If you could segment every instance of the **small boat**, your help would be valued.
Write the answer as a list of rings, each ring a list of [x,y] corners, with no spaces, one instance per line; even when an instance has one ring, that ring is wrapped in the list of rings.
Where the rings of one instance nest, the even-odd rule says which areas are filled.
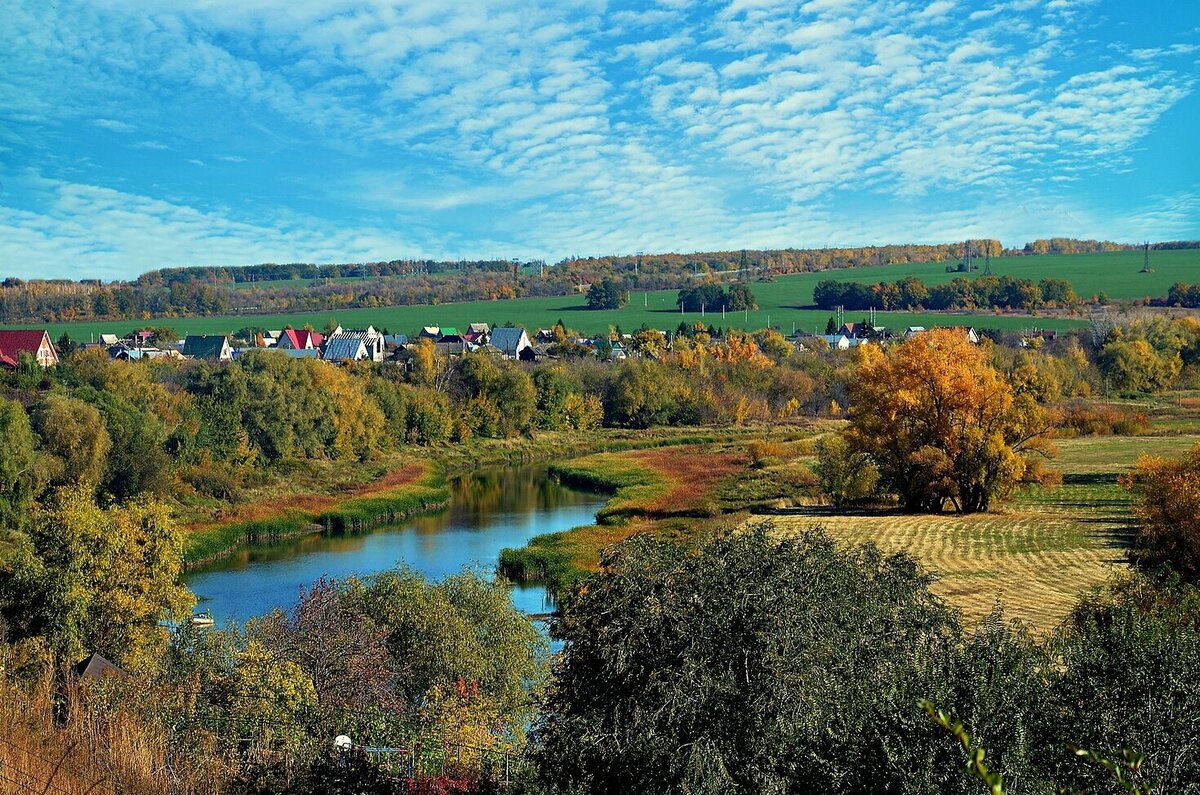
[[[214,626],[214,619],[209,611],[205,611],[194,614],[190,620],[190,624],[194,627],[203,628],[210,628]]]

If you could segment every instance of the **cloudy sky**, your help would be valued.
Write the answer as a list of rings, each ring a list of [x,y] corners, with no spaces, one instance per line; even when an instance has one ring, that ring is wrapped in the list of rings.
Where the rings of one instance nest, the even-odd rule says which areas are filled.
[[[119,278],[159,266],[294,261],[340,262],[411,257],[543,257],[648,251],[942,241],[992,235],[1010,246],[1053,235],[1132,240],[1200,238],[1200,3],[1189,0],[1008,0],[743,0],[734,2],[557,0],[174,0],[8,0],[0,25],[0,275]]]

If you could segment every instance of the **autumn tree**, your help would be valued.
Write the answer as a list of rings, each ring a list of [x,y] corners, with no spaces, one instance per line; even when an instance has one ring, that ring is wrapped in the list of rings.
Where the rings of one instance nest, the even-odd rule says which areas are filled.
[[[78,399],[58,394],[51,394],[33,408],[31,419],[40,442],[40,447],[50,461],[50,486],[84,484],[94,489],[101,481],[105,473],[112,444],[100,412],[93,406]]]
[[[1137,496],[1136,512],[1142,522],[1135,544],[1143,561],[1152,564],[1167,563],[1194,582],[1200,575],[1200,445],[1196,445],[1178,460],[1146,455],[1141,456],[1132,472],[1123,479],[1123,484],[1132,489]]]
[[[993,499],[1007,494],[1026,472],[1026,455],[1049,452],[1042,440],[1048,429],[1042,410],[1030,394],[1018,395],[989,361],[985,352],[956,330],[938,330],[915,336],[885,353],[875,346],[860,346],[851,386],[850,426],[846,437],[852,448],[866,454],[880,473],[880,488],[897,496],[902,506],[909,511],[941,511],[948,502],[959,512],[987,511]]]
[[[28,534],[21,537],[9,561],[8,576],[0,577],[0,612],[16,638],[42,638],[62,659],[74,662],[93,650],[122,665],[140,668],[152,667],[167,636],[157,624],[162,618],[179,618],[186,615],[194,599],[178,580],[182,566],[183,538],[171,518],[168,506],[145,497],[105,509],[96,506],[86,488],[60,489],[47,506],[35,513]]]

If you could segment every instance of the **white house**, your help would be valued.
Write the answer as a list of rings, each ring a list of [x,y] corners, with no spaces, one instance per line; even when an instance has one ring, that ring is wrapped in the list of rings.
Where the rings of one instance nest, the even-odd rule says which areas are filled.
[[[525,329],[521,327],[498,327],[493,329],[490,335],[489,343],[499,349],[506,358],[520,358],[522,352],[532,347],[532,344]]]

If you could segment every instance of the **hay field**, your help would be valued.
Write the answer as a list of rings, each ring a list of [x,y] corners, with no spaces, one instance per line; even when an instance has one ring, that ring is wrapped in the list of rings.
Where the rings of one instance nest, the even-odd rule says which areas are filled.
[[[1117,477],[1131,467],[1141,452],[1175,457],[1200,440],[1200,436],[1183,435],[1163,437],[1088,437],[1058,441],[1060,454],[1055,466],[1064,473],[1064,485],[1054,488],[1032,487],[999,506],[994,513],[965,516],[837,513],[827,508],[798,508],[786,510],[773,518],[781,534],[819,525],[840,541],[858,543],[870,541],[889,551],[907,551],[940,577],[933,590],[963,611],[966,620],[976,620],[988,614],[999,599],[1007,615],[1028,622],[1038,631],[1051,631],[1068,613],[1081,594],[1127,566],[1125,553],[1134,531],[1129,494],[1117,484]]]

